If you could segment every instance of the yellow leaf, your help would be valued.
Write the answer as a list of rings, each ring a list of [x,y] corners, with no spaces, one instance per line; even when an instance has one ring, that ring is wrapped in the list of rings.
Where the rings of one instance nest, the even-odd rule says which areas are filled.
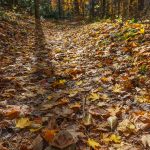
[[[75,91],[71,90],[69,93],[69,97],[73,97],[79,92],[77,90],[73,90]]]
[[[89,143],[87,144],[95,150],[99,150],[98,149],[100,146],[100,144],[94,140],[92,139],[88,139],[87,143]]]
[[[101,80],[103,82],[109,82],[110,80],[110,79],[106,77],[102,77]]]
[[[114,142],[115,143],[121,143],[121,137],[117,135],[113,134],[110,136],[110,141]]]
[[[52,84],[53,87],[56,87],[63,86],[67,81],[63,79],[58,81],[57,81]]]
[[[73,109],[77,109],[81,108],[81,104],[80,103],[77,103],[70,105],[70,108]]]
[[[139,102],[140,103],[150,103],[150,96],[148,95],[143,95],[139,96],[135,96],[135,100]]]
[[[39,131],[42,127],[38,127],[40,128],[32,128],[31,127],[30,132],[35,132]]]
[[[119,93],[123,90],[122,89],[121,85],[117,84],[115,84],[115,85],[112,89],[113,92],[115,93]]]
[[[64,84],[68,81],[64,80],[59,80],[60,85],[61,84]]]
[[[130,134],[135,132],[136,131],[136,127],[135,126],[130,120],[126,119],[121,122],[119,124],[117,128],[118,131],[123,133],[125,136],[129,136]]]
[[[103,135],[103,139],[104,143],[108,143],[107,144],[111,142],[116,143],[121,143],[121,137],[117,135],[113,134],[109,136],[106,134],[107,135]]]
[[[91,93],[89,97],[87,98],[90,99],[92,101],[99,100],[100,99],[100,95],[96,93]]]
[[[111,116],[115,116],[121,114],[121,107],[116,106],[116,107],[109,108],[108,111],[109,111]]]
[[[140,29],[139,33],[142,34],[146,33],[145,32],[145,29],[143,28],[141,29]]]
[[[103,100],[108,101],[110,99],[108,95],[106,94],[102,94],[101,97]]]
[[[31,125],[31,120],[30,122],[29,118],[20,118],[20,119],[16,121],[16,127],[18,128],[22,128],[22,129],[27,127]]]
[[[76,81],[76,85],[78,85],[78,86],[82,84],[82,81],[78,81],[77,83]]]
[[[52,98],[52,96],[50,95],[46,98],[49,100],[53,99]]]

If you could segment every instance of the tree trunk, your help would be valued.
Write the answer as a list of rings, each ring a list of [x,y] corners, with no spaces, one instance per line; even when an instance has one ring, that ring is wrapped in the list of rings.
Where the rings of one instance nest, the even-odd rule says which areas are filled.
[[[39,7],[40,3],[39,5],[39,0],[34,0],[35,6],[35,17],[36,19],[40,19]]]
[[[78,0],[74,0],[74,6],[75,14],[79,15],[80,13],[79,8],[79,4]]]
[[[144,0],[138,0],[138,10],[140,11],[144,9]]]
[[[103,15],[102,14],[103,18],[105,17],[106,13],[106,0],[103,0],[102,9],[103,7],[103,13],[102,11]]]
[[[90,17],[93,18],[95,14],[94,13],[94,9],[95,5],[94,0],[90,0]]]
[[[61,8],[61,0],[58,0],[58,10],[59,18],[61,18],[61,11],[62,13]]]

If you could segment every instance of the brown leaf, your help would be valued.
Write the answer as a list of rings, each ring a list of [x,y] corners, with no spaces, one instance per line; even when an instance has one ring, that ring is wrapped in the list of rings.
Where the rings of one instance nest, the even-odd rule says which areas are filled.
[[[10,109],[9,111],[8,109],[5,113],[5,116],[10,119],[13,119],[18,117],[20,113],[18,110],[14,109]]]
[[[32,146],[33,150],[43,150],[43,147],[44,145],[42,137],[39,135],[34,139]]]
[[[63,149],[73,144],[75,144],[75,142],[71,134],[69,134],[71,133],[65,130],[63,131],[61,131],[57,134],[56,135],[54,138],[54,139],[51,145],[57,148],[62,149]]]
[[[83,119],[83,124],[86,126],[88,126],[92,124],[92,116],[89,112],[88,115],[87,113]]]
[[[5,147],[0,143],[0,150],[9,150],[9,149]]]

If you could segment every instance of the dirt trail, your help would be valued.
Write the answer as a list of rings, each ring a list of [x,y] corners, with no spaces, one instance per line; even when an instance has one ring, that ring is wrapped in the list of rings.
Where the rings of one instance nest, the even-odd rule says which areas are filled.
[[[149,119],[142,114],[149,114],[149,87],[150,83],[149,76],[149,60],[147,56],[149,55],[149,43],[148,39],[149,29],[145,29],[146,35],[137,34],[137,38],[126,40],[120,38],[127,38],[117,33],[128,32],[133,32],[121,28],[119,24],[115,23],[106,22],[87,24],[70,24],[63,22],[58,24],[53,22],[42,22],[30,20],[21,23],[20,26],[15,26],[13,30],[11,24],[7,31],[15,34],[11,36],[5,31],[5,21],[0,24],[4,34],[8,40],[3,42],[1,54],[2,58],[1,72],[1,91],[0,114],[2,117],[0,124],[1,130],[0,134],[2,143],[12,150],[15,150],[23,145],[31,144],[36,136],[43,133],[43,129],[48,128],[54,118],[54,125],[49,128],[53,131],[57,125],[58,131],[67,130],[73,135],[76,140],[78,149],[88,149],[87,140],[89,138],[93,139],[100,143],[103,150],[108,147],[124,149],[142,148],[142,144],[138,142],[143,134],[148,131],[144,128],[140,129],[138,124],[143,123],[141,120],[135,121],[137,114],[144,118]],[[25,117],[32,121],[32,125],[23,130],[16,128],[16,120]],[[112,119],[113,115],[118,118],[110,123],[107,118]],[[119,141],[110,138],[113,133]],[[139,47],[143,50],[141,55],[137,57],[136,53],[140,54]],[[141,42],[138,38],[144,38],[146,40]],[[31,132],[34,127],[37,132]],[[126,124],[130,125],[130,130]],[[137,28],[135,32],[140,30]],[[3,125],[7,122],[6,126]]]

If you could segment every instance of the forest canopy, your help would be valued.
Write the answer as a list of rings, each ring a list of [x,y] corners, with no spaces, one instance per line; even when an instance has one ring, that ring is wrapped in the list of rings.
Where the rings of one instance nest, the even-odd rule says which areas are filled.
[[[34,9],[36,1],[41,6],[39,7],[40,15],[41,16],[45,18],[73,18],[79,16],[83,17],[84,18],[95,18],[99,19],[106,18],[114,18],[121,17],[125,19],[128,18],[137,18],[137,19],[141,18],[147,14],[148,14],[149,9],[150,5],[150,1],[148,0],[0,0],[0,5],[4,6],[8,6],[12,9],[16,10],[20,9],[22,10],[23,9],[32,14],[34,13]]]

